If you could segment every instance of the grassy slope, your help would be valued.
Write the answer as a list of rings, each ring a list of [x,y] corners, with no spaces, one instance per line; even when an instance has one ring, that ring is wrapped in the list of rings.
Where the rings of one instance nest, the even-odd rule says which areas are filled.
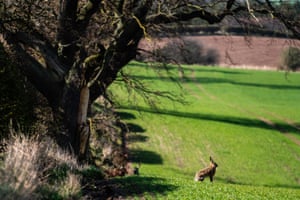
[[[142,127],[146,131],[142,132],[131,133],[130,138],[136,138],[131,144],[135,161],[142,163],[141,176],[137,178],[128,177],[126,181],[133,184],[131,192],[154,198],[185,199],[248,199],[291,199],[300,198],[300,147],[295,142],[300,140],[299,122],[300,118],[300,73],[289,74],[286,80],[284,72],[258,71],[189,66],[184,68],[183,91],[189,104],[185,105],[175,104],[165,100],[161,100],[162,108],[159,113],[155,113],[139,99],[135,102],[135,106],[130,108],[126,102],[122,101],[122,112],[131,114],[127,121]],[[126,70],[133,70],[136,77],[142,79],[163,90],[178,91],[178,87],[173,84],[167,79],[160,79],[149,69],[144,70],[139,63],[132,63]],[[212,155],[219,165],[214,185],[210,184],[206,179],[204,183],[193,182],[193,176],[197,170],[207,165],[209,155]],[[127,98],[120,92],[117,98],[122,99]],[[111,89],[119,90],[121,86],[115,86]],[[276,129],[289,133],[286,136]],[[174,76],[178,75],[176,71],[171,71]]]

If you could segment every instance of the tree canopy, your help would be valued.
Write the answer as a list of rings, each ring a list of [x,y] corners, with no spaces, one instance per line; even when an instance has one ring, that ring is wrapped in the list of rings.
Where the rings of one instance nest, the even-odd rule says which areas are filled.
[[[293,36],[300,39],[300,21],[287,16],[288,12],[283,12],[273,1],[249,0],[167,0],[62,0],[0,0],[0,40],[9,56],[19,67],[23,73],[38,90],[46,97],[54,112],[55,119],[59,119],[64,130],[64,143],[66,147],[70,146],[77,155],[85,157],[88,145],[89,127],[87,117],[90,111],[90,105],[101,95],[106,95],[106,89],[115,81],[118,74],[124,66],[134,59],[138,51],[138,43],[143,37],[150,38],[152,31],[164,31],[164,24],[177,23],[194,19],[201,19],[210,24],[218,23],[228,16],[242,22],[240,19],[252,19],[254,23],[260,24],[261,18],[280,21]]]

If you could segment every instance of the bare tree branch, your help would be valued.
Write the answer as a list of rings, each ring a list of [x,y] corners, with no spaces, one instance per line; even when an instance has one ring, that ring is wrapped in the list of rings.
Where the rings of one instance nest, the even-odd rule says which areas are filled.
[[[222,12],[218,14],[214,14],[203,9],[202,8],[188,12],[176,13],[171,15],[161,14],[154,15],[147,18],[147,22],[150,23],[157,24],[170,23],[184,21],[190,20],[195,18],[199,18],[204,20],[211,24],[218,23],[222,21],[226,16],[233,15],[241,11],[246,11],[246,7],[240,6],[232,10],[225,10]]]
[[[58,21],[59,21],[56,39],[57,39],[59,46],[59,51],[60,57],[62,61],[63,62],[70,67],[74,63],[74,59],[77,48],[76,43],[79,38],[79,30],[76,29],[77,13],[78,4],[78,0],[60,0],[59,15]]]
[[[37,32],[34,34],[33,33],[29,34],[24,32],[19,32],[14,35],[15,39],[17,39],[17,42],[22,43],[23,46],[29,48],[29,47],[36,51],[36,52],[40,54],[45,61],[46,66],[43,67],[47,68],[53,72],[56,76],[54,79],[58,81],[63,81],[64,77],[67,72],[67,67],[61,64],[56,53],[56,49],[53,48],[50,43],[48,43],[46,38],[45,38]]]
[[[291,30],[294,35],[297,39],[300,39],[300,22],[298,21],[291,21],[287,19],[286,18],[283,14],[277,11],[276,10],[272,4],[270,0],[266,0],[266,2],[270,10],[270,14],[277,18],[282,22],[283,22],[286,27],[290,30]]]
[[[59,97],[62,91],[61,90],[62,78],[60,73],[63,71],[59,68],[60,71],[54,71],[58,68],[46,68],[32,56],[32,52],[29,52],[27,47],[24,44],[24,39],[25,39],[24,35],[19,33],[17,34],[9,33],[5,33],[7,34],[3,34],[3,37],[10,48],[11,54],[15,60],[16,63],[18,64],[29,79],[37,88],[49,101],[53,106],[58,104],[59,99],[56,97]],[[33,47],[35,45],[33,41],[32,43]]]

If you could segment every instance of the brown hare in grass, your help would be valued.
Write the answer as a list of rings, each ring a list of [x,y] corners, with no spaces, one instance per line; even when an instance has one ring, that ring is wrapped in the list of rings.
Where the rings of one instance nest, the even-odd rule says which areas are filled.
[[[216,162],[215,163],[213,159],[212,158],[211,156],[210,158],[210,162],[209,166],[205,168],[200,170],[201,171],[196,172],[194,179],[196,181],[202,181],[206,178],[204,177],[209,177],[211,182],[213,182],[213,178],[215,174],[216,170],[216,169],[218,166]]]

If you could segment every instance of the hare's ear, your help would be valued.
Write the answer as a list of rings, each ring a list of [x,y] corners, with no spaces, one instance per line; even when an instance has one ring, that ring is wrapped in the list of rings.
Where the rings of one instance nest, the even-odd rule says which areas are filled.
[[[211,156],[210,157],[210,161],[213,162],[213,160]]]

